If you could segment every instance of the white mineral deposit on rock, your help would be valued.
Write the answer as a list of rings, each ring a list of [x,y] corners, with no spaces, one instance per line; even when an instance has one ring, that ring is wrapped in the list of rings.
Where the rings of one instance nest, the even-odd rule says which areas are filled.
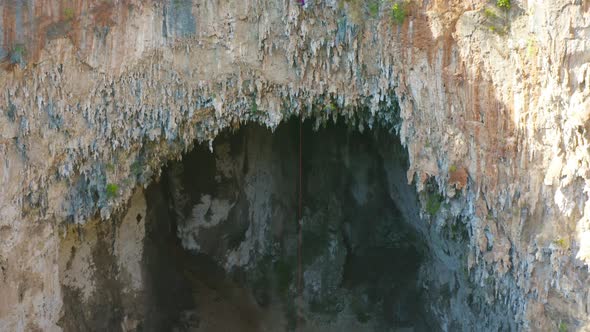
[[[304,259],[304,296],[309,323],[334,319],[334,331],[373,324],[377,309],[346,268],[345,262],[362,262],[365,252],[350,210],[363,211],[386,198],[398,212],[385,215],[412,222],[413,227],[388,229],[377,214],[371,228],[384,237],[368,238],[394,257],[415,238],[423,257],[415,271],[421,302],[435,327],[443,331],[472,330],[583,331],[590,329],[588,274],[590,259],[590,142],[590,2],[566,0],[535,1],[525,0],[328,0],[263,0],[225,1],[169,0],[0,1],[0,331],[169,330],[174,326],[199,327],[198,331],[231,329],[259,331],[262,325],[220,325],[202,317],[235,305],[243,309],[244,316],[274,324],[273,300],[297,295],[293,278],[260,279],[265,266],[290,276],[296,269],[278,258],[297,254],[296,229],[281,220],[296,220],[296,178],[280,180],[296,173],[296,150],[298,127],[288,121],[299,114],[306,125],[306,159],[306,177],[317,167],[339,163],[318,178],[307,177],[307,204],[303,213],[326,228],[305,229],[315,255]],[[404,328],[405,307],[383,300],[395,327]],[[195,152],[208,143],[215,154],[217,139],[226,143],[217,159]],[[198,280],[216,291],[198,293],[187,280]],[[173,302],[156,285],[172,285],[170,293],[187,295]],[[347,129],[332,137],[329,128],[337,118]],[[219,296],[229,301],[198,311]],[[284,329],[302,328],[293,316]],[[256,287],[262,283],[275,288],[268,294]],[[173,271],[181,263],[194,267]],[[388,264],[372,264],[366,271]],[[334,191],[339,198],[326,199]]]

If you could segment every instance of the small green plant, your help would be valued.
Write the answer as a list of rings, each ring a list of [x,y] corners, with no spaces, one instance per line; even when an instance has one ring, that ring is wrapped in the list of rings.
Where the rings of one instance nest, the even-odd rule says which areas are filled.
[[[558,331],[561,332],[568,332],[568,327],[567,323],[563,322],[560,322],[559,326],[558,327]]]
[[[368,4],[368,9],[370,16],[375,17],[377,17],[379,13],[379,9],[380,5],[379,0],[370,0]]]
[[[175,8],[176,9],[177,9],[182,6],[186,4],[186,0],[174,0],[173,3],[173,4]]]
[[[109,199],[117,197],[119,192],[119,187],[117,184],[109,183],[106,187],[106,194]]]
[[[558,246],[563,249],[567,249],[568,247],[568,241],[565,239],[560,237],[560,238],[555,239],[553,242],[554,245]]]
[[[26,50],[24,45],[22,44],[17,44],[13,47],[12,52],[12,53],[17,54],[21,56],[23,56],[26,54]]]
[[[400,25],[404,22],[407,15],[406,6],[406,4],[402,2],[395,2],[392,6],[392,10],[391,12],[392,18],[396,23]]]
[[[143,168],[140,162],[138,161],[134,161],[131,166],[130,168],[132,175],[133,173],[136,177],[142,174],[143,170]]]
[[[71,21],[74,17],[74,12],[73,8],[68,7],[64,9],[64,17],[66,21]]]
[[[337,109],[334,103],[331,102],[325,106],[324,110],[327,112],[333,112],[337,110]]]
[[[9,53],[9,57],[10,63],[24,65],[25,61],[24,59],[27,53],[25,46],[22,44],[15,44],[12,48]]]
[[[258,107],[256,102],[257,101],[253,99],[251,106],[251,113],[253,114],[257,114],[258,112]]]
[[[429,194],[426,206],[426,211],[432,216],[434,216],[439,210],[441,206],[442,201],[442,197],[440,195],[436,194]]]
[[[510,10],[511,6],[511,0],[497,0],[496,5],[498,5],[496,6],[505,10]]]
[[[491,6],[487,6],[483,11],[483,16],[485,17],[487,26],[489,31],[496,33],[501,36],[507,34],[508,30],[507,22],[507,18],[502,13],[498,12],[498,8]],[[497,6],[503,9],[507,9],[505,7]]]
[[[489,19],[497,19],[498,17],[497,13],[492,9],[488,7],[484,9],[484,16]]]
[[[449,168],[449,172],[450,172],[452,173],[457,171],[457,167],[455,165],[451,165]]]
[[[489,27],[489,31],[497,34],[500,36],[505,36],[508,32],[508,28],[505,26],[500,26],[498,27],[494,25],[490,25]]]

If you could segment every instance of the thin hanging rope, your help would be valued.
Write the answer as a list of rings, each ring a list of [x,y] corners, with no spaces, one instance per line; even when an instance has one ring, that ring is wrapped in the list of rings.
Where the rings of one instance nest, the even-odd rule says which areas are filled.
[[[296,305],[297,314],[297,318],[296,331],[298,326],[300,326],[301,320],[303,295],[302,282],[302,228],[303,224],[302,217],[302,160],[302,120],[301,110],[299,113],[299,181],[298,204],[298,270],[297,281],[298,297]]]

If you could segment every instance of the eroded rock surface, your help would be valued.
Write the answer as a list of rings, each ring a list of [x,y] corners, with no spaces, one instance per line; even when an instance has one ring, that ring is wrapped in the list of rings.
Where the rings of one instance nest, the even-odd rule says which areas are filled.
[[[590,9],[587,1],[556,0],[552,1],[513,0],[510,11],[503,11],[487,1],[410,1],[407,18],[399,25],[390,19],[390,7],[382,4],[376,15],[353,15],[350,3],[340,10],[337,1],[306,1],[303,7],[294,1],[5,1],[0,4],[0,55],[2,59],[0,111],[0,186],[0,330],[56,329],[67,305],[64,288],[77,285],[80,299],[97,292],[84,278],[101,272],[88,258],[104,244],[127,238],[129,229],[103,231],[104,237],[87,226],[92,249],[80,239],[74,241],[70,272],[64,272],[62,249],[73,231],[62,226],[71,223],[90,225],[98,219],[117,219],[124,211],[135,187],[147,185],[166,160],[173,159],[192,147],[195,139],[210,140],[223,129],[251,119],[275,128],[287,115],[301,111],[319,121],[336,113],[361,120],[355,126],[369,130],[376,121],[394,123],[410,157],[407,178],[421,193],[422,217],[430,221],[425,232],[443,233],[457,219],[465,220],[470,247],[464,276],[481,287],[486,296],[473,296],[471,303],[451,299],[454,311],[442,325],[448,330],[467,311],[473,315],[463,328],[476,324],[482,329],[495,329],[501,316],[520,328],[535,330],[576,329],[588,328],[587,264],[590,245],[588,190],[589,44]],[[137,289],[144,280],[135,275],[138,250],[116,244],[97,256],[112,259],[109,277],[126,281],[112,289]],[[458,299],[471,296],[456,291],[449,296]],[[439,244],[453,248],[452,240]],[[134,327],[133,317],[124,323]]]

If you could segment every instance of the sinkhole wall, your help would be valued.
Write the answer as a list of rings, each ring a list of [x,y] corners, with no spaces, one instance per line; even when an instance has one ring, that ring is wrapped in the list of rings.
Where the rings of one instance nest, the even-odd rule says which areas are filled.
[[[180,160],[171,162],[165,167],[160,178],[145,190],[137,190],[126,208],[106,221],[95,220],[76,227],[69,227],[60,244],[60,273],[64,304],[59,326],[71,331],[81,327],[91,330],[149,330],[198,328],[202,330],[291,331],[295,325],[296,274],[299,268],[296,219],[299,166],[299,121],[294,119],[278,126],[274,132],[252,122],[236,130],[224,131],[214,140],[212,152],[206,144],[197,146]],[[420,219],[419,196],[407,181],[407,153],[389,127],[379,126],[363,133],[341,121],[313,130],[313,121],[303,122],[302,182],[304,202],[301,271],[304,285],[300,327],[310,331],[367,331],[412,328],[419,330],[470,330],[480,328],[513,329],[515,324],[501,303],[490,306],[483,301],[494,290],[474,283],[468,276],[469,233],[465,220],[450,218],[442,229],[431,228],[425,219]]]
[[[483,329],[496,327],[490,307],[519,327],[532,330],[581,329],[588,325],[587,265],[590,241],[587,181],[589,177],[588,130],[589,102],[589,2],[512,0],[510,8],[498,8],[493,1],[407,1],[403,20],[392,20],[390,4],[366,7],[355,1],[306,1],[304,6],[292,1],[7,1],[0,4],[0,92],[0,186],[0,329],[57,329],[65,303],[62,285],[66,281],[90,290],[78,275],[98,273],[87,260],[77,262],[77,273],[67,275],[60,262],[68,259],[62,248],[73,228],[107,227],[96,220],[124,218],[134,188],[145,186],[159,173],[163,164],[191,148],[195,139],[209,141],[223,129],[250,119],[274,128],[288,115],[301,112],[319,122],[338,113],[356,122],[357,129],[370,130],[378,122],[390,123],[409,153],[407,180],[417,188],[429,232],[440,232],[458,218],[467,222],[468,238],[465,278],[489,292],[470,305]],[[139,253],[127,254],[121,265],[133,270]],[[121,232],[141,243],[141,231]],[[461,317],[463,307],[450,305],[459,309],[450,316]],[[83,247],[81,239],[72,239],[75,245]]]

